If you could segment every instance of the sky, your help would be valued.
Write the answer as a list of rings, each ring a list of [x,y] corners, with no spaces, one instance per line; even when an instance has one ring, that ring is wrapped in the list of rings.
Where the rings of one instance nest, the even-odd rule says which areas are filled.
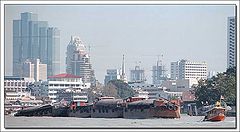
[[[95,71],[96,79],[102,83],[104,82],[104,78],[107,69],[112,69],[121,68],[123,54],[125,55],[126,71],[129,80],[131,71],[137,63],[144,69],[148,83],[152,82],[151,76],[152,74],[152,66],[155,65],[159,55],[164,55],[160,58],[166,67],[168,73],[170,73],[170,63],[182,59],[187,59],[191,61],[201,62],[203,61],[207,62],[208,71],[222,72],[226,70],[227,64],[227,17],[235,15],[235,7],[232,5],[5,5],[5,75],[12,75],[12,26],[13,20],[20,19],[20,13],[25,12],[32,12],[38,14],[38,20],[44,21],[48,21],[49,26],[60,28],[60,43],[61,73],[65,73],[66,63],[65,65],[66,49],[72,35],[79,36],[87,48],[90,44],[90,53],[92,66]]]

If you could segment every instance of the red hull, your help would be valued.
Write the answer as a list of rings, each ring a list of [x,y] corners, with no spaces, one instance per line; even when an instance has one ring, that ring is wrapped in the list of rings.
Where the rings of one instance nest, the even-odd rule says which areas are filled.
[[[216,116],[209,119],[207,120],[212,121],[223,121],[225,119],[225,115],[224,114],[220,114]]]

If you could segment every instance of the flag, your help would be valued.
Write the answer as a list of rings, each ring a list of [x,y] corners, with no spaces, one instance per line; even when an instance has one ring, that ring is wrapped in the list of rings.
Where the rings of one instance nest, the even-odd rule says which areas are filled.
[[[221,95],[220,99],[224,99],[225,98]]]

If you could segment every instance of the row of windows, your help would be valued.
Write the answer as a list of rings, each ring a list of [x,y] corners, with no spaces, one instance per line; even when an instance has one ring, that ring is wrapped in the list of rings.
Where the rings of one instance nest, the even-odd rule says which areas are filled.
[[[206,74],[206,72],[185,72],[185,74],[190,73],[201,73]]]
[[[207,69],[185,69],[187,72],[187,70],[194,71],[207,71]]]
[[[25,91],[27,89],[25,88],[6,88],[6,90],[13,91]]]
[[[205,76],[207,75],[201,74],[187,74],[184,76]]]
[[[31,83],[28,82],[4,82],[4,86],[27,86]]]
[[[206,64],[198,63],[188,63],[186,64],[184,65],[204,65]]]
[[[230,50],[235,50],[235,48],[233,47],[229,47]]]
[[[192,66],[185,66],[185,68],[197,68],[198,69],[203,68],[201,69],[205,68],[204,69],[208,67],[203,66],[205,67],[200,66],[198,67],[194,66],[196,67]]]
[[[86,87],[87,85],[73,84],[49,84],[49,86],[54,86],[59,87],[57,86],[64,87],[72,87],[70,86],[74,87],[78,87],[81,86]]]
[[[196,77],[195,77],[184,77],[187,79],[191,79],[189,78],[196,79]]]

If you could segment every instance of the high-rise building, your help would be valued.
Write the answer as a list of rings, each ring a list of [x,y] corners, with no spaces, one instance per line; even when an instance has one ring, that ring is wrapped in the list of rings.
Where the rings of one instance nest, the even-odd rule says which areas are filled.
[[[207,79],[207,63],[205,62],[191,62],[187,60],[182,60],[175,62],[171,62],[171,79],[175,80],[176,79],[198,79],[196,80],[203,79]]]
[[[139,64],[138,66],[137,64],[133,70],[130,70],[130,78],[131,82],[142,82],[142,83],[146,81],[145,74],[145,70],[140,68]]]
[[[47,56],[48,60],[47,58],[48,72],[48,76],[50,76],[55,75],[60,73],[60,30],[58,28],[50,27],[52,28],[48,28],[47,33]]]
[[[23,69],[22,67],[23,73],[22,77],[23,75],[23,77],[34,78],[34,65],[30,60],[26,60],[23,64]]]
[[[104,84],[106,85],[109,81],[113,80],[117,80],[120,79],[121,75],[120,74],[120,70],[116,69],[107,69],[107,75],[105,75]]]
[[[236,55],[237,57],[236,52],[237,54],[236,49],[236,23],[235,25],[236,21],[235,17],[228,17],[227,28],[227,68],[233,67],[236,66]]]
[[[85,44],[84,46],[80,38],[81,37],[76,36],[72,36],[71,39],[71,40],[67,47],[66,64],[67,64],[66,71],[67,73],[79,76],[81,76],[84,83],[92,83],[93,86],[95,81],[94,72],[92,69],[92,66],[90,62],[90,57],[86,50]]]
[[[152,78],[153,84],[162,84],[163,81],[167,79],[167,76],[165,67],[162,63],[162,61],[158,59],[157,62],[157,64],[156,65],[152,67]]]
[[[123,54],[122,66],[120,80],[121,80],[127,83],[128,81],[127,82],[127,77],[125,71],[125,59]]]
[[[40,59],[43,63],[48,64],[48,69],[47,73],[49,76],[60,72],[60,63],[59,55],[60,57],[59,49],[60,51],[59,30],[56,28],[49,28],[48,26],[48,22],[46,21],[38,21],[38,15],[30,12],[24,12],[26,13],[21,13],[21,19],[19,20],[13,20],[13,75],[21,76],[24,74],[22,69],[23,65],[24,62],[29,59],[33,60],[34,59]]]
[[[23,63],[23,77],[32,78],[34,78],[35,81],[44,80],[44,81],[47,80],[47,64],[43,64],[39,62],[41,61],[38,59],[37,59],[30,61],[29,59],[27,60]]]

